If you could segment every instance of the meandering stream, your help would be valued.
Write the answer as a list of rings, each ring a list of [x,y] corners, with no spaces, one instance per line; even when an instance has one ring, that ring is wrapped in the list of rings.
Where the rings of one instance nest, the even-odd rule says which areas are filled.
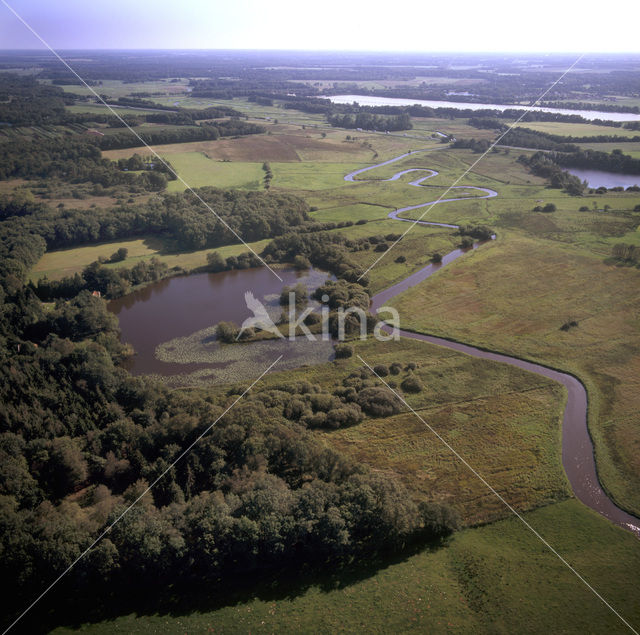
[[[598,478],[593,445],[588,429],[588,405],[587,394],[583,384],[574,376],[545,366],[500,353],[485,350],[443,338],[401,330],[401,336],[427,342],[454,350],[479,358],[507,364],[541,375],[562,384],[567,389],[567,401],[563,417],[562,438],[562,462],[570,484],[576,497],[586,505],[614,523],[640,536],[640,519],[619,508],[608,496],[601,486]],[[374,295],[371,300],[371,306],[373,311],[387,303],[402,292],[414,286],[464,254],[466,250],[456,249],[444,256],[440,264],[431,264],[409,276],[400,282]],[[389,213],[387,217],[400,221],[454,228],[459,226],[450,224],[403,218],[398,215],[405,212],[434,205],[469,199],[469,197],[436,200],[401,208]],[[429,174],[410,182],[409,185],[420,187],[425,180],[439,174],[435,170],[424,168],[412,168],[395,174],[385,181],[394,181],[411,172],[428,172]],[[414,151],[377,164],[353,171],[344,177],[345,181],[354,182],[356,176],[379,167],[393,163],[421,151]],[[456,185],[456,189],[483,191],[484,195],[473,198],[488,198],[498,196],[497,192],[488,188]]]

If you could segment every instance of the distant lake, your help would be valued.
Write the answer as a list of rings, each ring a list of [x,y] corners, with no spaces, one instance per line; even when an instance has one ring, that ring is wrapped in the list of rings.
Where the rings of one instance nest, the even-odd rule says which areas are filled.
[[[502,111],[510,109],[526,110],[528,106],[517,105],[484,104],[448,101],[424,100],[355,95],[338,95],[325,98],[337,104],[349,104],[356,102],[363,106],[404,106],[419,105],[434,108],[450,108],[476,110],[489,109]],[[575,110],[536,106],[530,110],[570,115],[579,115],[589,120],[597,119],[622,122],[640,121],[640,114],[593,111],[581,110]]]
[[[604,187],[610,188],[617,187],[629,187],[635,185],[640,185],[640,175],[635,175],[594,170],[574,168],[565,168],[567,171],[576,176],[582,181],[587,181],[589,187],[593,188]]]

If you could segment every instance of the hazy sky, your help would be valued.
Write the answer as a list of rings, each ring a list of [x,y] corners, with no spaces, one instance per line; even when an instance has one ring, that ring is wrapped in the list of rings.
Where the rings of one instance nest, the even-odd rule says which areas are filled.
[[[565,0],[531,0],[527,2],[466,0],[432,1],[422,0],[350,2],[336,0],[174,0],[6,0],[50,45],[57,49],[130,48],[235,48],[268,49],[453,51],[605,51],[628,52],[640,50],[637,28],[640,11],[635,3],[618,0],[606,2],[569,2]],[[0,49],[19,48],[41,48],[40,44],[0,1]]]

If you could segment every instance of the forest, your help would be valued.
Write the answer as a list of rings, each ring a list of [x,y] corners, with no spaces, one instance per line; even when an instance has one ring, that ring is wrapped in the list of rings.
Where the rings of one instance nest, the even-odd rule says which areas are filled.
[[[397,404],[367,373],[347,376],[331,394],[308,382],[256,390],[219,421],[224,409],[239,395],[236,389],[205,395],[171,391],[151,380],[132,377],[118,365],[129,352],[118,340],[116,318],[106,310],[105,301],[84,290],[46,310],[25,282],[25,273],[45,247],[43,237],[18,230],[15,222],[30,218],[5,216],[1,246],[0,351],[0,507],[2,576],[14,582],[5,592],[6,614],[66,568],[92,541],[99,529],[112,521],[157,481],[152,491],[73,570],[65,584],[84,593],[123,600],[141,586],[160,590],[170,582],[173,588],[205,582],[221,589],[247,582],[257,573],[300,569],[331,559],[332,567],[375,553],[402,550],[409,544],[444,540],[457,526],[456,514],[448,507],[414,502],[396,478],[379,474],[329,448],[306,430],[310,427],[358,424],[363,415],[380,416],[397,411]],[[182,451],[213,427],[173,469],[167,469]],[[73,605],[57,606],[62,613]]]

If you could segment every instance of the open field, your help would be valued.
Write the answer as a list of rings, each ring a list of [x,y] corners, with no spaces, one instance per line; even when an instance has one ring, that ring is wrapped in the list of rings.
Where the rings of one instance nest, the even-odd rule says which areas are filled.
[[[173,167],[182,178],[191,187],[213,186],[221,188],[234,188],[254,190],[262,189],[262,180],[264,176],[261,163],[236,163],[217,161],[212,160],[200,152],[173,153],[168,159]],[[179,180],[169,181],[167,192],[180,192],[186,189],[185,184]]]
[[[459,245],[460,238],[454,235],[454,231],[444,228],[421,226],[417,226],[402,239],[402,245],[397,251],[394,249],[385,254],[367,274],[370,281],[369,288],[372,293],[380,291],[396,283],[429,264],[434,253],[438,253],[442,255],[451,251]],[[367,235],[385,235],[389,232],[399,233],[398,228],[399,223],[387,219],[384,224],[376,223],[370,223],[364,227],[369,227]],[[361,251],[350,255],[352,259],[360,266],[362,271],[367,270],[382,254],[371,251]],[[394,260],[401,254],[405,256],[406,262],[398,263]],[[338,230],[349,234],[349,229]],[[403,225],[401,231],[406,230]]]
[[[130,267],[140,260],[148,260],[155,256],[170,267],[180,267],[186,270],[198,268],[207,264],[206,255],[213,251],[219,252],[224,258],[249,251],[245,245],[239,244],[220,247],[216,249],[207,249],[188,252],[175,252],[171,241],[153,236],[145,238],[111,242],[63,250],[47,252],[30,272],[30,279],[34,281],[45,276],[51,279],[58,279],[81,271],[86,266],[100,257],[109,257],[121,247],[128,248],[128,257],[121,262],[104,265],[112,268]],[[259,253],[269,241],[263,240],[248,244]]]
[[[412,118],[413,129],[410,133],[419,132],[433,132],[437,131],[446,134],[451,135],[457,138],[472,138],[494,140],[496,131],[488,129],[481,129],[468,125],[467,119],[429,118]]]
[[[620,505],[640,512],[640,433],[636,419],[640,404],[640,335],[636,318],[640,309],[640,273],[635,269],[618,268],[605,265],[600,257],[547,240],[521,237],[510,232],[490,249],[478,250],[451,265],[427,281],[402,294],[395,303],[406,326],[425,332],[437,334],[542,362],[577,374],[587,386],[590,401],[589,418],[590,430],[595,443],[598,468],[604,485]],[[576,320],[580,326],[565,332],[559,329],[567,320]]]
[[[95,92],[101,95],[106,95],[113,98],[125,97],[137,92],[162,93],[174,95],[178,96],[186,92],[188,81],[182,79],[177,82],[173,82],[166,80],[149,81],[139,82],[126,82],[119,80],[104,79],[97,85],[92,87]],[[83,85],[62,85],[61,88],[67,92],[79,95],[89,95],[93,97],[94,93]],[[151,99],[155,101],[158,98],[154,95]]]
[[[582,149],[586,149],[599,150],[605,152],[611,152],[612,150],[619,149],[623,151],[623,153],[631,156],[637,159],[640,159],[640,142],[628,142],[624,143],[616,142],[611,142],[609,143],[585,143],[579,144]]]
[[[551,122],[519,122],[517,126],[548,133],[553,134],[578,137],[585,136],[608,136],[631,137],[640,136],[640,131],[629,130],[623,127],[619,127],[605,126],[593,124],[581,123]]]
[[[349,161],[370,159],[374,152],[360,144],[346,142],[343,134],[341,139],[321,139],[320,133],[297,134],[255,135],[233,139],[226,138],[215,140],[153,146],[160,155],[168,155],[187,152],[201,152],[216,160],[227,160],[235,162],[277,161],[284,162],[288,161],[299,162],[303,160],[326,161],[335,161],[344,160]],[[149,154],[148,148],[143,147],[107,151],[103,153],[104,157],[114,160],[130,156],[134,153]]]
[[[331,162],[378,161],[398,155],[417,145],[416,141],[386,135],[358,133],[355,140],[347,140],[345,131],[332,129],[324,130],[303,130],[290,125],[277,125],[270,135],[252,135],[235,139],[224,138],[213,140],[153,146],[161,156],[189,152],[202,152],[213,159],[240,162],[270,161],[289,162]],[[144,154],[150,153],[145,146],[105,151],[102,156],[114,160],[130,157],[133,153]],[[429,145],[428,139],[424,144],[420,141],[420,146]]]
[[[214,632],[218,633],[261,632],[303,633],[360,632],[451,632],[478,633],[589,632],[628,633],[621,621],[593,595],[575,575],[514,517],[490,525],[458,532],[446,547],[391,560],[380,560],[342,571],[328,572],[318,578],[264,583],[258,589],[218,602],[205,592],[173,608],[165,605],[160,613],[157,608],[132,607],[131,614],[79,628],[82,632],[97,633],[127,632],[136,633]],[[640,621],[640,593],[636,582],[640,559],[640,550],[637,539],[571,500],[525,514],[525,519],[604,596],[621,615],[636,627]],[[54,633],[77,632],[59,627]]]
[[[365,89],[379,89],[391,87],[410,86],[417,86],[423,83],[431,85],[448,84],[453,84],[461,88],[477,85],[485,82],[487,80],[472,78],[474,79],[436,76],[436,77],[419,75],[409,79],[367,80],[361,80],[356,83],[357,86]],[[323,88],[330,88],[337,93],[345,92],[343,90],[350,90],[354,86],[353,82],[336,82],[327,80],[323,81],[299,79],[293,81],[300,83],[312,83]]]

